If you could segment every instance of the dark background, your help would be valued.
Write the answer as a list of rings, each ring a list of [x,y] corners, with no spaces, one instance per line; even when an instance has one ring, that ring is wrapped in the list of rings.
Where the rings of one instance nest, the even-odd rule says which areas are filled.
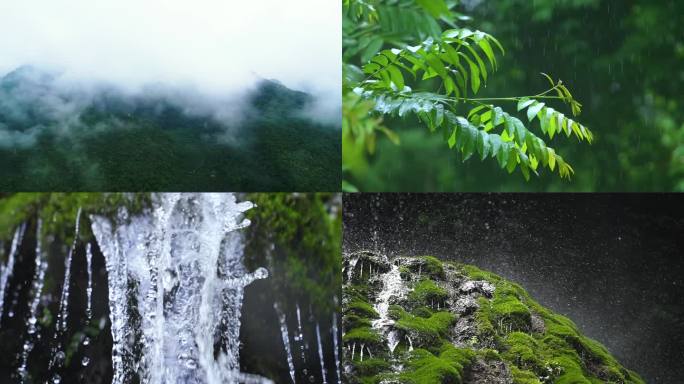
[[[681,250],[684,246],[684,196],[655,194],[617,195],[605,194],[382,194],[346,194],[344,200],[344,252],[362,249],[377,249],[392,255],[416,255],[431,254],[441,258],[471,264],[492,271],[521,284],[541,304],[571,318],[585,334],[602,342],[625,366],[638,372],[649,383],[679,383],[684,373],[684,263]]]

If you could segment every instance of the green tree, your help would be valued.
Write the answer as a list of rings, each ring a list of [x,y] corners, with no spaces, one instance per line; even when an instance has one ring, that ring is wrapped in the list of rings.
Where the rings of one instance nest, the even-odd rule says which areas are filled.
[[[504,55],[504,49],[497,39],[487,33],[458,26],[470,18],[455,11],[456,1],[432,0],[344,0],[343,39],[344,80],[343,85],[343,169],[345,173],[344,190],[355,191],[354,181],[363,179],[367,164],[367,156],[375,153],[378,134],[382,134],[395,144],[400,144],[399,136],[385,126],[379,116],[414,117],[432,133],[441,132],[446,145],[461,155],[464,161],[475,155],[484,161],[490,157],[510,173],[519,168],[526,180],[544,168],[558,172],[561,178],[570,178],[575,171],[546,141],[557,135],[564,134],[590,143],[593,139],[592,131],[572,118],[581,113],[581,106],[561,80],[554,80],[544,73],[550,84],[547,90],[534,95],[510,97],[474,97],[487,83],[491,74],[497,70],[499,55]],[[493,103],[511,103],[526,117],[527,123]],[[553,103],[564,103],[569,107],[572,117],[558,111]],[[543,135],[537,135],[531,127],[534,122],[537,126]]]

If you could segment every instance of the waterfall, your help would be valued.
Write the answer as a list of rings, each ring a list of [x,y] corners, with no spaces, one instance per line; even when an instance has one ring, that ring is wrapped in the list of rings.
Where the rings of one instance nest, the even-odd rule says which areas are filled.
[[[333,312],[332,321],[332,326],[331,330],[333,341],[334,352],[336,369],[337,377],[337,384],[341,384],[341,373],[339,353],[338,349],[339,347],[337,319],[337,314]]]
[[[105,258],[108,275],[110,316],[113,343],[112,358],[114,373],[113,384],[132,382],[135,371],[139,373],[141,381],[152,384],[167,382],[217,383],[269,383],[267,379],[239,372],[239,338],[240,316],[244,287],[254,280],[267,277],[268,273],[263,267],[249,274],[243,264],[242,237],[238,230],[250,224],[242,214],[254,206],[248,202],[237,203],[233,194],[174,194],[156,194],[152,214],[131,216],[122,208],[115,220],[99,216],[91,216],[93,232]],[[141,346],[140,357],[132,351],[137,338]],[[129,308],[130,296],[135,298],[136,308]],[[140,324],[135,323],[131,313],[138,313]],[[215,358],[215,345],[221,343],[220,351]],[[134,329],[140,327],[139,336]]]
[[[29,314],[27,334],[21,353],[21,363],[18,369],[18,373],[22,380],[26,380],[28,357],[33,348],[37,330],[37,313],[44,284],[45,274],[48,265],[47,260],[42,251],[40,237],[42,226],[42,221],[38,219],[36,231],[36,244],[35,269],[32,287],[30,294],[29,305]]]
[[[319,357],[321,369],[321,373],[323,382],[323,384],[327,384],[327,374],[325,366],[324,356],[322,346],[320,332],[320,328],[318,322],[316,324],[316,331],[318,350]]]
[[[387,333],[388,347],[391,354],[399,343],[399,336],[397,332],[390,328],[394,325],[394,321],[389,316],[389,311],[390,299],[394,297],[402,297],[406,294],[407,290],[401,278],[401,274],[397,265],[392,265],[390,271],[382,275],[383,287],[381,291],[378,295],[378,299],[374,307],[380,317],[372,322],[372,327],[376,329],[382,334]]]
[[[6,294],[6,288],[14,270],[15,258],[21,244],[26,227],[26,223],[22,223],[15,231],[8,256],[8,258],[5,266],[0,266],[0,324],[1,326],[4,304],[4,298]]]
[[[287,358],[288,365],[292,383],[296,383],[295,376],[295,369],[289,340],[289,336],[287,326],[286,317],[280,308],[276,301],[273,306],[277,314],[279,320],[281,333],[284,346]]]

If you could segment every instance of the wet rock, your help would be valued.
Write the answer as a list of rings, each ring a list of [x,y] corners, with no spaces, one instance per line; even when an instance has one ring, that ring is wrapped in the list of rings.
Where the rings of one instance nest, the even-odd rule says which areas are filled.
[[[491,283],[484,281],[465,281],[459,288],[462,293],[471,295],[478,294],[482,295],[488,298],[491,298],[496,288]]]
[[[464,380],[464,384],[514,384],[509,370],[505,363],[501,361],[491,360],[487,361],[483,359],[477,359],[470,368],[467,375]]]

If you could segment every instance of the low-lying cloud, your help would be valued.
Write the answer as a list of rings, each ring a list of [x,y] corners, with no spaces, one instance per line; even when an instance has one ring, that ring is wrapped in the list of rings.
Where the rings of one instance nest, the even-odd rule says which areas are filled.
[[[0,76],[24,65],[46,68],[60,72],[64,78],[75,83],[110,83],[134,93],[149,84],[161,83],[173,87],[192,87],[205,94],[231,94],[248,87],[261,77],[277,79],[289,87],[304,90],[320,97],[338,97],[341,84],[341,8],[338,2],[331,0],[301,0],[291,1],[269,0],[244,1],[224,0],[22,0],[18,1],[3,1],[0,7]]]

